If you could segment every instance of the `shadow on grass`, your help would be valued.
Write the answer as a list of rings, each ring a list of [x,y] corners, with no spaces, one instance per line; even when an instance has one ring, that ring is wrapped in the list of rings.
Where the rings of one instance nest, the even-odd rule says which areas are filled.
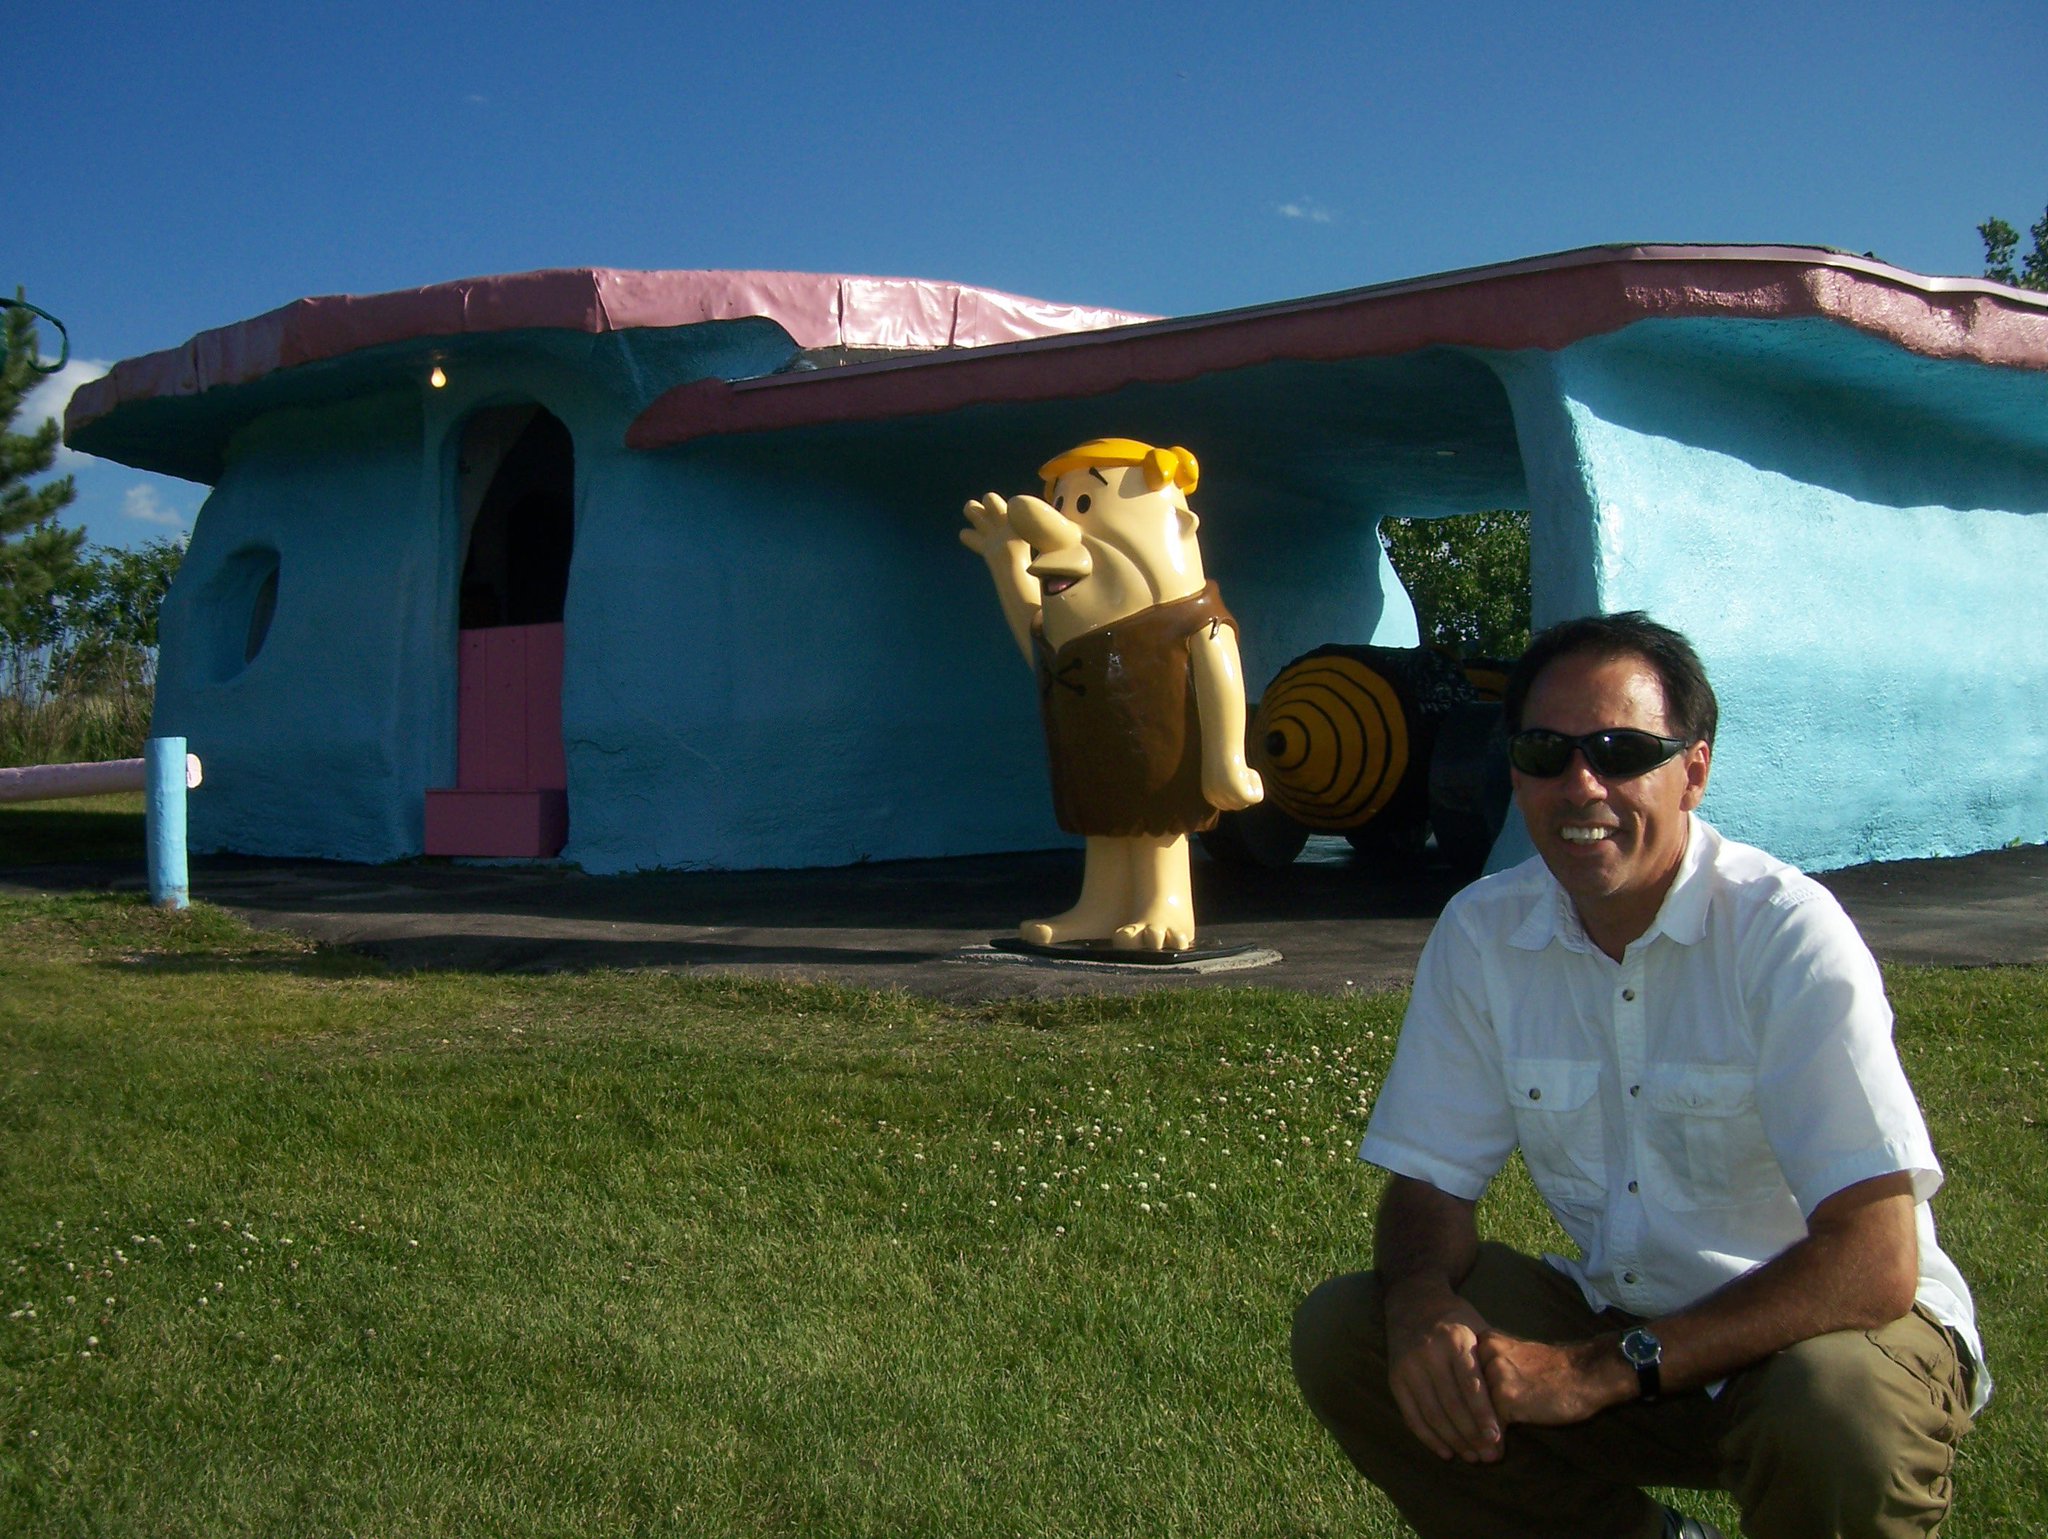
[[[886,967],[914,965],[945,959],[949,950],[750,944],[672,940],[549,940],[542,951],[531,935],[465,933],[459,937],[459,949],[445,936],[355,942],[347,947],[325,947],[311,956],[178,953],[95,959],[90,965],[108,971],[144,971],[189,975],[251,971],[324,977],[447,971],[540,974],[628,969],[688,969],[718,965],[826,964]]]
[[[144,814],[124,806],[98,807],[69,803],[56,806],[37,804],[0,806],[0,870],[26,877],[30,872],[15,869],[84,862],[129,863],[139,873],[145,859]]]
[[[312,953],[153,952],[94,957],[81,964],[96,971],[127,974],[146,973],[173,976],[201,976],[217,974],[289,976],[314,980],[390,976],[392,970],[380,960],[345,948],[324,947]]]

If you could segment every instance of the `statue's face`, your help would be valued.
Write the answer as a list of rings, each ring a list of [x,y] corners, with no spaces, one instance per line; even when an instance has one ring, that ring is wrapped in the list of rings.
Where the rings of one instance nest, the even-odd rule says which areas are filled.
[[[1045,635],[1055,645],[1155,605],[1199,593],[1205,583],[1193,515],[1185,512],[1171,489],[1149,490],[1141,467],[1081,468],[1064,474],[1053,484],[1050,502],[1018,496],[1009,503],[1012,527],[1033,545],[1034,557],[1030,570],[1040,581]]]

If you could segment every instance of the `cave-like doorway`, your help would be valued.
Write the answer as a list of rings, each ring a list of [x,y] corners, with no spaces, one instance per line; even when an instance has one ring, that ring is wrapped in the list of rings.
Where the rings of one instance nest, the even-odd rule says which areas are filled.
[[[480,410],[463,425],[453,489],[464,551],[458,602],[457,715],[457,785],[427,793],[425,850],[428,855],[547,858],[557,855],[567,840],[567,781],[561,722],[565,603],[574,541],[575,478],[573,441],[563,422],[539,406],[525,405]]]

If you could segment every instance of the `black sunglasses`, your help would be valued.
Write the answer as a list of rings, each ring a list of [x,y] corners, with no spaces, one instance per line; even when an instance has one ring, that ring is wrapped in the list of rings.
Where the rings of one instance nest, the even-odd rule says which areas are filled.
[[[1568,769],[1575,750],[1583,753],[1590,768],[1605,780],[1631,779],[1651,771],[1691,746],[1692,739],[1661,737],[1639,729],[1611,728],[1575,737],[1542,728],[1520,731],[1509,738],[1509,760],[1515,769],[1533,778],[1548,779],[1561,775]]]

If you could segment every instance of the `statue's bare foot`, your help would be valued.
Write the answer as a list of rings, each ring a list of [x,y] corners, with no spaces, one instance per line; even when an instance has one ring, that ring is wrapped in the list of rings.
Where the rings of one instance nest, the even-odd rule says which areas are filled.
[[[1183,922],[1142,920],[1117,927],[1112,937],[1112,945],[1118,949],[1161,951],[1183,951],[1193,948],[1193,928]]]
[[[1028,944],[1048,946],[1111,938],[1119,916],[1114,912],[1098,906],[1082,903],[1062,914],[1051,918],[1025,921],[1019,928],[1019,938]]]

